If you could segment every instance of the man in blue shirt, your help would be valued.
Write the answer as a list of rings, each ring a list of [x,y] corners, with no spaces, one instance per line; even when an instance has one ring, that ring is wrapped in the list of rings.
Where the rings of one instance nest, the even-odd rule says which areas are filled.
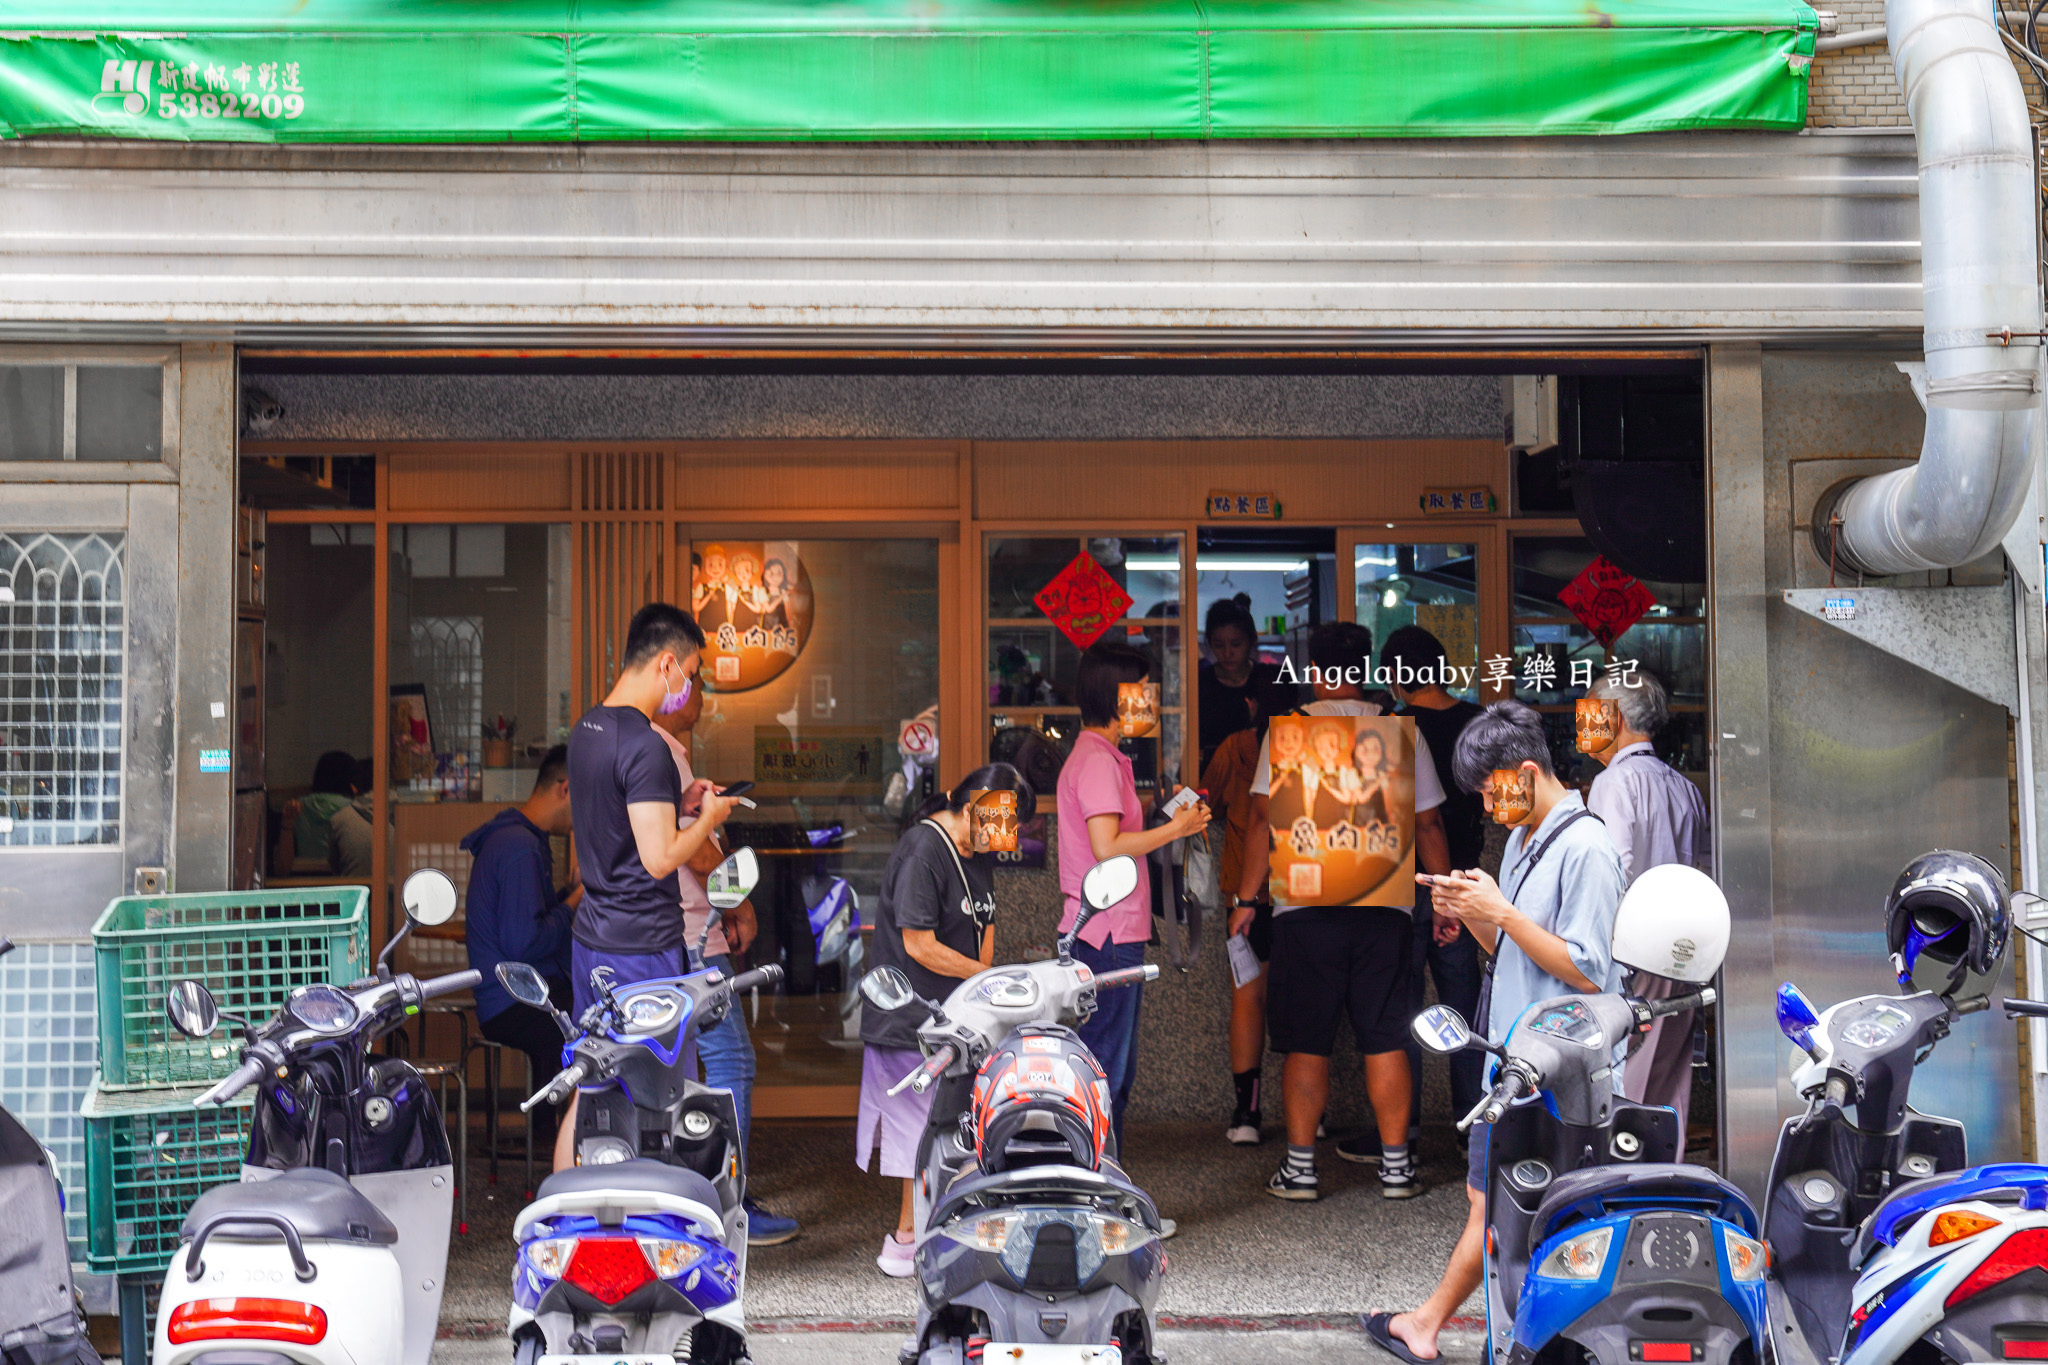
[[[532,1088],[537,1088],[558,1073],[562,1039],[555,1023],[546,1013],[517,1005],[498,983],[494,971],[501,961],[527,962],[547,977],[564,1004],[569,998],[569,924],[583,891],[579,884],[564,897],[556,891],[550,838],[571,832],[571,813],[566,746],[556,746],[544,757],[531,794],[522,806],[506,809],[464,838],[459,846],[473,857],[466,895],[465,936],[469,965],[484,977],[474,992],[480,1030],[486,1038],[527,1054]],[[552,1143],[556,1117],[551,1105],[534,1111],[536,1138]]]
[[[1435,909],[1458,920],[1495,959],[1485,1034],[1500,1043],[1523,1011],[1538,1000],[1569,994],[1617,991],[1624,975],[1612,958],[1613,925],[1625,885],[1619,853],[1601,823],[1554,773],[1542,717],[1528,707],[1508,700],[1488,707],[1461,731],[1454,753],[1453,772],[1460,787],[1481,793],[1488,814],[1496,812],[1489,778],[1496,769],[1519,769],[1534,775],[1534,802],[1518,820],[1496,819],[1511,826],[1499,883],[1477,868],[1419,880],[1431,886]],[[1440,1328],[1482,1282],[1487,1134],[1476,1123],[1470,1133],[1467,1185],[1468,1221],[1437,1289],[1418,1310],[1396,1315],[1375,1312],[1362,1323],[1370,1339],[1406,1363],[1434,1361]]]

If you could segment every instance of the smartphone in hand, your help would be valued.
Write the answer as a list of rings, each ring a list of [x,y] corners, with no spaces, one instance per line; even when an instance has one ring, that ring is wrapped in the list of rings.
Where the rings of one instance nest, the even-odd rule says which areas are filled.
[[[752,781],[743,781],[716,790],[716,795],[723,797],[743,797],[757,785]]]

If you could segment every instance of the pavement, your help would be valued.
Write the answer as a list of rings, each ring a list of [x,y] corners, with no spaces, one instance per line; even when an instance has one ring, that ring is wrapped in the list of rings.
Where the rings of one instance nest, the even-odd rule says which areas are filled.
[[[1165,1346],[1175,1365],[1247,1360],[1362,1365],[1389,1360],[1371,1347],[1356,1324],[1358,1313],[1411,1307],[1431,1290],[1466,1216],[1462,1161],[1445,1128],[1431,1129],[1420,1141],[1427,1194],[1402,1202],[1381,1198],[1374,1169],[1341,1161],[1323,1143],[1322,1200],[1312,1204],[1282,1202],[1263,1193],[1262,1185],[1285,1151],[1276,1132],[1258,1148],[1234,1148],[1209,1124],[1134,1124],[1127,1136],[1127,1168],[1179,1225],[1159,1306]],[[801,1220],[804,1234],[790,1244],[750,1251],[747,1303],[758,1365],[891,1360],[916,1311],[912,1285],[883,1277],[872,1261],[896,1215],[899,1185],[855,1169],[849,1122],[763,1123],[754,1133],[753,1190],[767,1208]],[[503,1163],[494,1188],[477,1161],[470,1191],[469,1232],[453,1239],[436,1365],[504,1365],[512,1218],[523,1199],[523,1162]],[[1481,1356],[1478,1323],[1468,1316],[1446,1340],[1445,1360],[1471,1365]],[[1477,1316],[1477,1299],[1461,1311]]]

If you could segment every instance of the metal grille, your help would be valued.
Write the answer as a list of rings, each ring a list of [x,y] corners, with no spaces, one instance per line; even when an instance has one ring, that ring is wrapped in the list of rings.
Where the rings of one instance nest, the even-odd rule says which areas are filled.
[[[432,738],[441,751],[470,755],[472,762],[481,762],[482,672],[481,617],[469,616],[420,616],[411,621],[412,659],[428,690],[432,720],[438,731]]]
[[[117,533],[0,533],[0,716],[0,847],[118,845],[120,838],[124,624],[123,537]]]
[[[90,943],[37,943],[20,945],[0,960],[0,1104],[51,1152],[67,1195],[65,1220],[74,1262],[83,1261],[86,1249],[86,1136],[79,1109],[93,1074],[95,1059],[94,953]]]

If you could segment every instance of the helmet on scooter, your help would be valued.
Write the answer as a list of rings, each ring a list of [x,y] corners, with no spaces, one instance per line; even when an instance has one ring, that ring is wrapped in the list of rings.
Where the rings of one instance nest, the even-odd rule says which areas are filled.
[[[1710,983],[1725,957],[1731,933],[1730,913],[1725,896],[1710,876],[1683,864],[1664,864],[1647,869],[1629,886],[1615,918],[1611,952],[1616,963],[1684,983],[1698,985]]]
[[[1064,1028],[1024,1028],[1015,1033],[983,1063],[974,1082],[973,1107],[976,1154],[983,1173],[991,1174],[1037,1164],[1071,1164],[1091,1170],[1099,1168],[1110,1134],[1110,1098],[1105,1072],[1086,1047]]]
[[[1935,850],[1912,860],[1900,874],[1886,900],[1885,919],[1888,948],[1900,987],[1952,997],[1990,992],[2001,975],[2011,929],[2008,888],[1998,869],[1979,856],[1954,850]]]

